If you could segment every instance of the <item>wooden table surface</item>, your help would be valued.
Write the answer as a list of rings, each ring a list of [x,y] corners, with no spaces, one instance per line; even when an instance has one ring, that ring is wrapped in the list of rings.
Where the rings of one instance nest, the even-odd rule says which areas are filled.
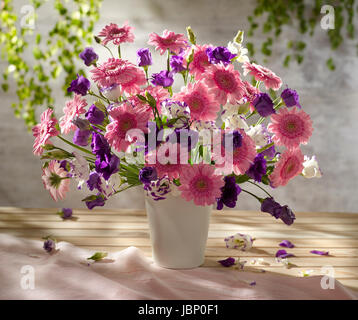
[[[312,275],[321,275],[325,273],[322,267],[329,266],[334,268],[334,277],[347,287],[358,290],[358,214],[342,213],[296,213],[296,222],[291,226],[286,226],[281,222],[262,212],[238,211],[214,211],[211,220],[204,267],[219,267],[217,260],[226,258],[230,256],[248,261],[244,269],[259,272],[263,269],[268,272],[300,277],[302,271],[313,270]],[[57,209],[28,209],[9,207],[0,207],[0,232],[22,237],[40,240],[44,236],[52,235],[59,241],[67,241],[77,246],[97,251],[118,251],[131,246],[135,246],[141,249],[147,256],[151,256],[151,250],[147,218],[143,210],[96,210],[91,211],[82,209],[74,210],[74,215],[76,219],[63,221],[56,213]],[[250,251],[246,252],[226,248],[223,238],[238,232],[249,234],[256,239],[253,247]],[[285,248],[289,253],[293,253],[295,257],[288,259],[294,266],[289,269],[275,261],[276,250],[283,249],[277,245],[284,239],[290,240],[296,247],[291,249]],[[329,251],[330,256],[320,256],[309,253],[312,250],[318,250]],[[253,259],[264,258],[263,262],[253,264]]]

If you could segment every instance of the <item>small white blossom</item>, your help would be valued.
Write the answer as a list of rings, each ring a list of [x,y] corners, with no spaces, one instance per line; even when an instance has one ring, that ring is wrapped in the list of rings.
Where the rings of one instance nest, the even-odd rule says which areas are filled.
[[[231,106],[225,106],[225,107],[221,115],[222,120],[225,124],[225,128],[227,128],[231,130],[235,130],[240,129],[248,130],[249,127],[246,122],[244,118],[238,114],[238,110],[240,106],[241,105],[233,105]]]
[[[82,189],[83,183],[84,185],[89,178],[89,166],[87,160],[81,155],[76,151],[72,152],[75,156],[75,157],[71,162],[71,170],[70,172],[74,178],[78,181],[78,189]]]
[[[312,156],[311,160],[308,156],[305,156],[304,159],[303,165],[304,169],[302,171],[302,175],[306,178],[319,178],[323,175],[322,174],[318,165],[318,163],[315,156]]]
[[[252,138],[255,143],[256,146],[258,147],[262,147],[268,144],[269,143],[269,139],[270,137],[264,125],[258,125],[256,126],[250,126],[246,133],[248,135]]]
[[[240,63],[249,62],[249,59],[247,55],[248,51],[246,48],[234,41],[230,41],[227,46],[230,52],[234,54],[237,54],[237,57],[235,61],[239,62]]]

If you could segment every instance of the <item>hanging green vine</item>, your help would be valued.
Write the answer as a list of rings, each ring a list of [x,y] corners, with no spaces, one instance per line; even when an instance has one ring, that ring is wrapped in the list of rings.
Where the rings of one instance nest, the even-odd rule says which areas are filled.
[[[75,62],[78,58],[79,53],[83,50],[86,45],[92,43],[94,23],[99,19],[99,10],[102,0],[80,0],[66,1],[54,0],[54,12],[50,13],[54,23],[53,27],[46,28],[46,32],[42,33],[36,26],[37,16],[36,12],[47,0],[31,0],[30,4],[15,12],[12,0],[3,0],[1,4],[0,23],[0,37],[1,59],[8,63],[2,74],[1,88],[6,92],[13,84],[18,98],[17,102],[12,103],[15,115],[24,119],[25,123],[29,129],[36,124],[35,108],[39,106],[47,106],[54,103],[51,85],[51,79],[57,79],[64,70],[63,91],[67,94],[66,89],[71,80],[76,77]],[[31,53],[35,62],[25,58]],[[83,70],[78,71],[84,75]]]
[[[306,48],[306,43],[300,39],[299,34],[308,34],[312,37],[317,27],[323,32],[327,32],[332,51],[338,49],[346,39],[354,39],[354,33],[355,29],[354,20],[355,9],[358,13],[358,4],[355,8],[355,0],[316,0],[308,2],[303,0],[256,0],[256,6],[252,14],[248,18],[250,25],[248,36],[253,38],[255,31],[260,31],[267,35],[266,40],[261,43],[261,51],[266,57],[271,56],[274,42],[287,40],[287,48],[289,52],[285,57],[283,61],[284,66],[288,67],[291,62],[295,61],[299,64],[303,62],[304,58],[304,52]],[[321,20],[325,13],[320,11],[324,5],[329,5],[333,7],[334,11],[334,29],[321,30],[320,26]],[[282,30],[285,26],[295,27],[296,21],[298,24],[298,31],[299,33],[295,39],[284,39],[280,38]],[[335,69],[333,58],[329,58],[326,62],[327,67],[331,70]],[[256,49],[251,41],[247,45],[250,55],[254,55]],[[262,25],[261,30],[259,30],[260,24]],[[262,24],[261,21],[262,17],[264,20]]]

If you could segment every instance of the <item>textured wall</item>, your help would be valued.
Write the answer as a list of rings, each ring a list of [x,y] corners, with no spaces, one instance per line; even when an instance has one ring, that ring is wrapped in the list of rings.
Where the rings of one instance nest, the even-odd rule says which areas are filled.
[[[356,168],[358,156],[357,141],[358,121],[358,94],[357,90],[358,78],[358,64],[354,44],[347,44],[332,56],[336,57],[337,71],[333,73],[327,70],[324,62],[331,54],[325,32],[318,29],[314,39],[308,39],[305,62],[299,66],[292,65],[288,70],[280,65],[284,56],[285,43],[279,44],[275,47],[273,57],[266,65],[283,78],[285,84],[295,88],[300,94],[302,107],[312,116],[315,130],[309,146],[303,148],[304,153],[317,156],[324,175],[322,179],[309,180],[299,177],[290,182],[286,187],[272,192],[279,202],[288,204],[296,211],[357,211],[357,190],[358,172]],[[120,24],[126,19],[135,27],[136,43],[123,46],[124,56],[135,62],[135,49],[146,45],[147,35],[153,31],[160,33],[165,28],[178,32],[185,32],[186,25],[191,25],[201,43],[206,42],[224,46],[235,34],[238,29],[248,29],[247,15],[251,13],[254,1],[221,0],[223,1],[161,0],[141,0],[111,1],[105,0],[101,12],[101,18],[96,27],[97,32],[107,23],[114,22]],[[9,104],[15,99],[14,91],[6,94],[1,92],[0,125],[0,173],[0,205],[8,205],[26,207],[57,207],[67,206],[80,207],[82,194],[76,192],[68,195],[67,200],[57,203],[53,202],[48,193],[42,187],[40,161],[32,155],[33,137],[27,133],[21,120],[14,118]],[[107,206],[112,208],[127,207],[143,207],[143,195],[141,189],[132,189],[109,201]],[[243,193],[238,204],[239,209],[258,209],[258,202]],[[40,21],[36,26],[45,32],[52,21],[45,8],[38,12]],[[56,106],[59,111],[63,106],[64,100],[58,89],[56,100]],[[284,30],[284,35],[292,35],[293,30]],[[17,1],[18,5],[27,3],[24,1]],[[156,54],[154,60],[159,61]],[[256,41],[262,36],[257,35]]]

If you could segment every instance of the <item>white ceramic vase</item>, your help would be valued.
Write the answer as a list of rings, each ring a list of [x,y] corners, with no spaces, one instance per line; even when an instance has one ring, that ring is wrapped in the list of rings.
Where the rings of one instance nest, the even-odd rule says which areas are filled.
[[[210,217],[212,206],[196,206],[192,201],[188,202],[179,196],[168,195],[165,200],[154,201],[151,197],[145,196],[146,210],[149,222],[153,257],[155,263],[164,268],[179,269],[186,269],[198,267],[204,263],[205,257],[205,251],[208,234]]]

